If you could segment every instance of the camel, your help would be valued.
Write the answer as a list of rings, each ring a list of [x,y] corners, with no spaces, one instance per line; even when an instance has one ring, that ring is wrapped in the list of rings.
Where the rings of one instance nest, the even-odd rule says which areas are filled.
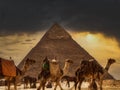
[[[78,89],[81,90],[81,85],[82,83],[85,79],[86,78],[92,79],[89,87],[91,87],[88,89],[94,90],[90,88],[93,88],[91,84],[94,84],[94,87],[96,83],[95,82],[93,79],[97,80],[96,79],[98,80],[98,85],[99,83],[100,90],[102,90],[102,83],[105,75],[108,71],[110,67],[114,62],[115,64],[115,60],[110,58],[110,60],[109,58],[106,66],[105,69],[104,69],[98,65],[94,63],[96,63],[97,62],[93,59],[88,61],[86,60],[85,60],[81,62],[81,67],[80,67],[77,69],[75,75],[76,73],[77,81],[75,85],[75,90],[76,90],[76,88],[79,81],[79,84]]]
[[[62,81],[66,80],[67,82],[68,87],[70,87],[70,83],[68,82],[72,81],[76,82],[76,77],[70,76],[70,70],[71,72],[70,67],[73,62],[74,61],[72,61],[68,59],[66,59],[65,65],[63,69],[63,76],[61,77],[61,81]],[[68,62],[69,62],[69,63],[68,64]]]
[[[19,72],[19,69],[16,67],[16,65],[15,65],[13,60],[12,61],[10,56],[10,60],[4,59],[3,58],[0,58],[0,79],[5,79],[5,81],[7,83],[7,86],[8,86],[8,90],[10,90],[10,82],[12,80],[12,81],[15,81],[15,77],[18,73],[17,72],[19,72],[21,74],[21,72]],[[14,84],[15,85],[15,83]],[[11,70],[11,71],[10,70]],[[14,78],[14,79],[13,79]],[[13,80],[12,79],[13,79]],[[16,87],[15,88],[16,88]]]
[[[35,62],[36,61],[28,58],[27,59],[24,64],[23,69],[21,71],[20,69],[16,67],[16,76],[12,77],[11,76],[7,76],[3,77],[5,78],[7,82],[8,90],[10,90],[10,84],[11,82],[14,83],[14,90],[17,90],[17,79],[21,78],[23,76],[30,66],[31,64],[32,66]]]
[[[70,67],[72,63],[73,65],[73,61],[68,59],[67,60],[66,58],[65,63],[63,70],[63,77],[65,75],[69,76],[70,74],[70,70],[71,72],[70,68],[71,69]]]
[[[22,76],[18,77],[20,78],[24,78],[24,76],[26,72],[29,68],[29,67],[35,63],[36,61],[28,58],[27,59],[24,64],[22,70]],[[24,82],[24,88],[26,88],[26,82]]]
[[[30,88],[36,88],[36,83],[37,79],[33,77],[31,77],[27,75],[28,76],[23,77],[24,81],[24,88],[28,88],[28,83],[30,86]]]
[[[14,85],[14,90],[17,90],[17,86],[16,77],[20,75],[22,75],[22,71],[18,68],[16,66],[16,76],[12,77],[14,76],[6,76],[4,77],[6,82],[7,82],[8,90],[10,90],[10,86],[12,82]]]
[[[49,62],[49,75],[46,77],[44,77],[44,73],[43,72],[43,76],[41,72],[39,76],[41,77],[39,77],[40,81],[40,85],[37,90],[41,90],[39,89],[43,88],[41,89],[45,90],[45,86],[46,82],[51,80],[51,81],[56,83],[54,90],[56,90],[57,86],[59,86],[61,90],[63,90],[60,84],[60,81],[63,74],[63,70],[61,69],[57,60],[53,59],[52,62]],[[72,61],[70,60],[66,60],[65,63],[64,70],[67,70],[65,71],[69,70],[70,63],[72,63]],[[46,57],[46,59],[47,59],[47,58]]]
[[[99,73],[98,74],[96,78],[98,79],[98,83],[100,88],[100,90],[102,90],[102,85],[104,78],[104,77],[107,73],[111,65],[115,63],[116,61],[117,60],[111,58],[109,59],[108,59],[107,63],[104,69],[103,70],[103,74]]]

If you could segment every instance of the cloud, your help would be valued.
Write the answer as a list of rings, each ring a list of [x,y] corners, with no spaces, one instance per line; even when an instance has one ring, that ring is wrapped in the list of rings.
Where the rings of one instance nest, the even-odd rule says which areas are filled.
[[[29,39],[24,40],[27,42],[31,42],[33,40]]]
[[[74,39],[82,46],[93,56],[98,60],[103,62],[107,59],[110,58],[114,58],[118,60],[120,59],[119,55],[120,51],[120,48],[118,42],[117,43],[116,39],[110,37],[106,37],[106,36],[100,33],[93,34],[89,32],[78,33],[72,32],[71,33],[73,37],[73,39]]]
[[[23,44],[34,44],[32,43],[20,43]]]
[[[64,0],[33,0],[35,1],[29,0],[25,0],[27,1],[22,0],[14,1],[16,0],[7,1],[1,0],[0,3],[0,35],[7,35],[15,33],[23,33],[25,32],[30,33],[34,33],[38,31],[42,31],[47,29],[55,22],[57,22],[64,26],[66,28],[71,29],[75,31],[89,31],[94,33],[96,32],[100,32],[105,34],[108,36],[112,37],[116,37],[118,41],[120,38],[120,34],[119,36],[120,30],[120,12],[119,14],[120,6],[120,1],[118,0],[73,0],[68,0],[70,1]]]
[[[13,35],[14,36],[10,36],[2,37],[0,39],[1,41],[0,46],[3,47],[13,45],[19,44],[21,41],[19,40],[19,36],[18,38],[15,34],[15,36]]]
[[[0,51],[0,57],[2,57],[8,59],[9,59],[10,56],[15,60],[16,66],[26,55],[38,42],[44,34],[44,32],[35,32],[37,33],[30,34],[26,33],[18,34],[9,35],[0,37],[0,48],[1,46]]]
[[[18,51],[19,49],[12,48],[14,49],[10,48],[8,48],[4,50],[10,51],[14,52],[12,51]]]
[[[5,53],[0,51],[0,55],[4,54]]]
[[[27,39],[24,41],[29,42],[30,42],[36,39]]]

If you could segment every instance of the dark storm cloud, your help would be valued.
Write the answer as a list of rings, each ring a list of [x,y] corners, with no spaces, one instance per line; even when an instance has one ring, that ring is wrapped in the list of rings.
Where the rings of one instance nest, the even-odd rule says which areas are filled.
[[[114,36],[119,39],[120,37],[120,12],[119,14],[120,6],[120,1],[118,0],[1,0],[0,3],[0,35],[9,34],[21,32],[30,32],[28,33],[39,31],[37,30],[42,30],[47,29],[55,22],[57,22],[64,26],[65,28],[69,28],[77,31],[81,31],[84,30],[94,32],[101,32],[105,34],[110,36]]]

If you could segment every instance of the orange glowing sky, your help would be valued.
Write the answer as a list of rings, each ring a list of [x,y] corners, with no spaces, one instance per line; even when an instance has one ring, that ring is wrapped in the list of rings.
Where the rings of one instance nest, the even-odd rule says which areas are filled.
[[[120,49],[119,45],[117,41],[114,37],[108,37],[101,33],[93,33],[95,34],[88,32],[75,32],[69,31],[70,34],[75,41],[91,54],[103,67],[105,66],[108,58],[112,58],[116,59],[117,63],[116,63],[111,66],[109,71],[111,75],[113,75],[116,79],[120,79],[120,70],[119,72],[120,64],[119,66],[120,60]],[[46,32],[37,32],[33,34],[26,34],[26,33],[10,35],[8,36],[0,37],[0,53],[0,57],[7,58],[9,58],[11,56],[14,60],[16,64],[17,65],[26,55],[31,49],[32,48],[39,42],[41,38],[44,34]]]

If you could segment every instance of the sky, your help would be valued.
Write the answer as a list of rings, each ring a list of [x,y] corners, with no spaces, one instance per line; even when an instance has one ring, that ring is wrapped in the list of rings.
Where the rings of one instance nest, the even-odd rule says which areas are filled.
[[[120,12],[119,14],[120,6],[120,0],[0,0],[0,57],[9,58],[10,56],[14,59],[16,64],[20,64],[19,63],[26,55],[39,41],[44,34],[51,26],[53,24],[56,22],[66,29],[70,34],[75,41],[79,44],[86,50],[94,57],[97,59],[100,64],[104,67],[108,58],[115,58],[117,62],[111,66],[110,71],[109,71],[116,79],[120,79],[120,70],[119,72],[120,64],[119,66],[120,60]]]

